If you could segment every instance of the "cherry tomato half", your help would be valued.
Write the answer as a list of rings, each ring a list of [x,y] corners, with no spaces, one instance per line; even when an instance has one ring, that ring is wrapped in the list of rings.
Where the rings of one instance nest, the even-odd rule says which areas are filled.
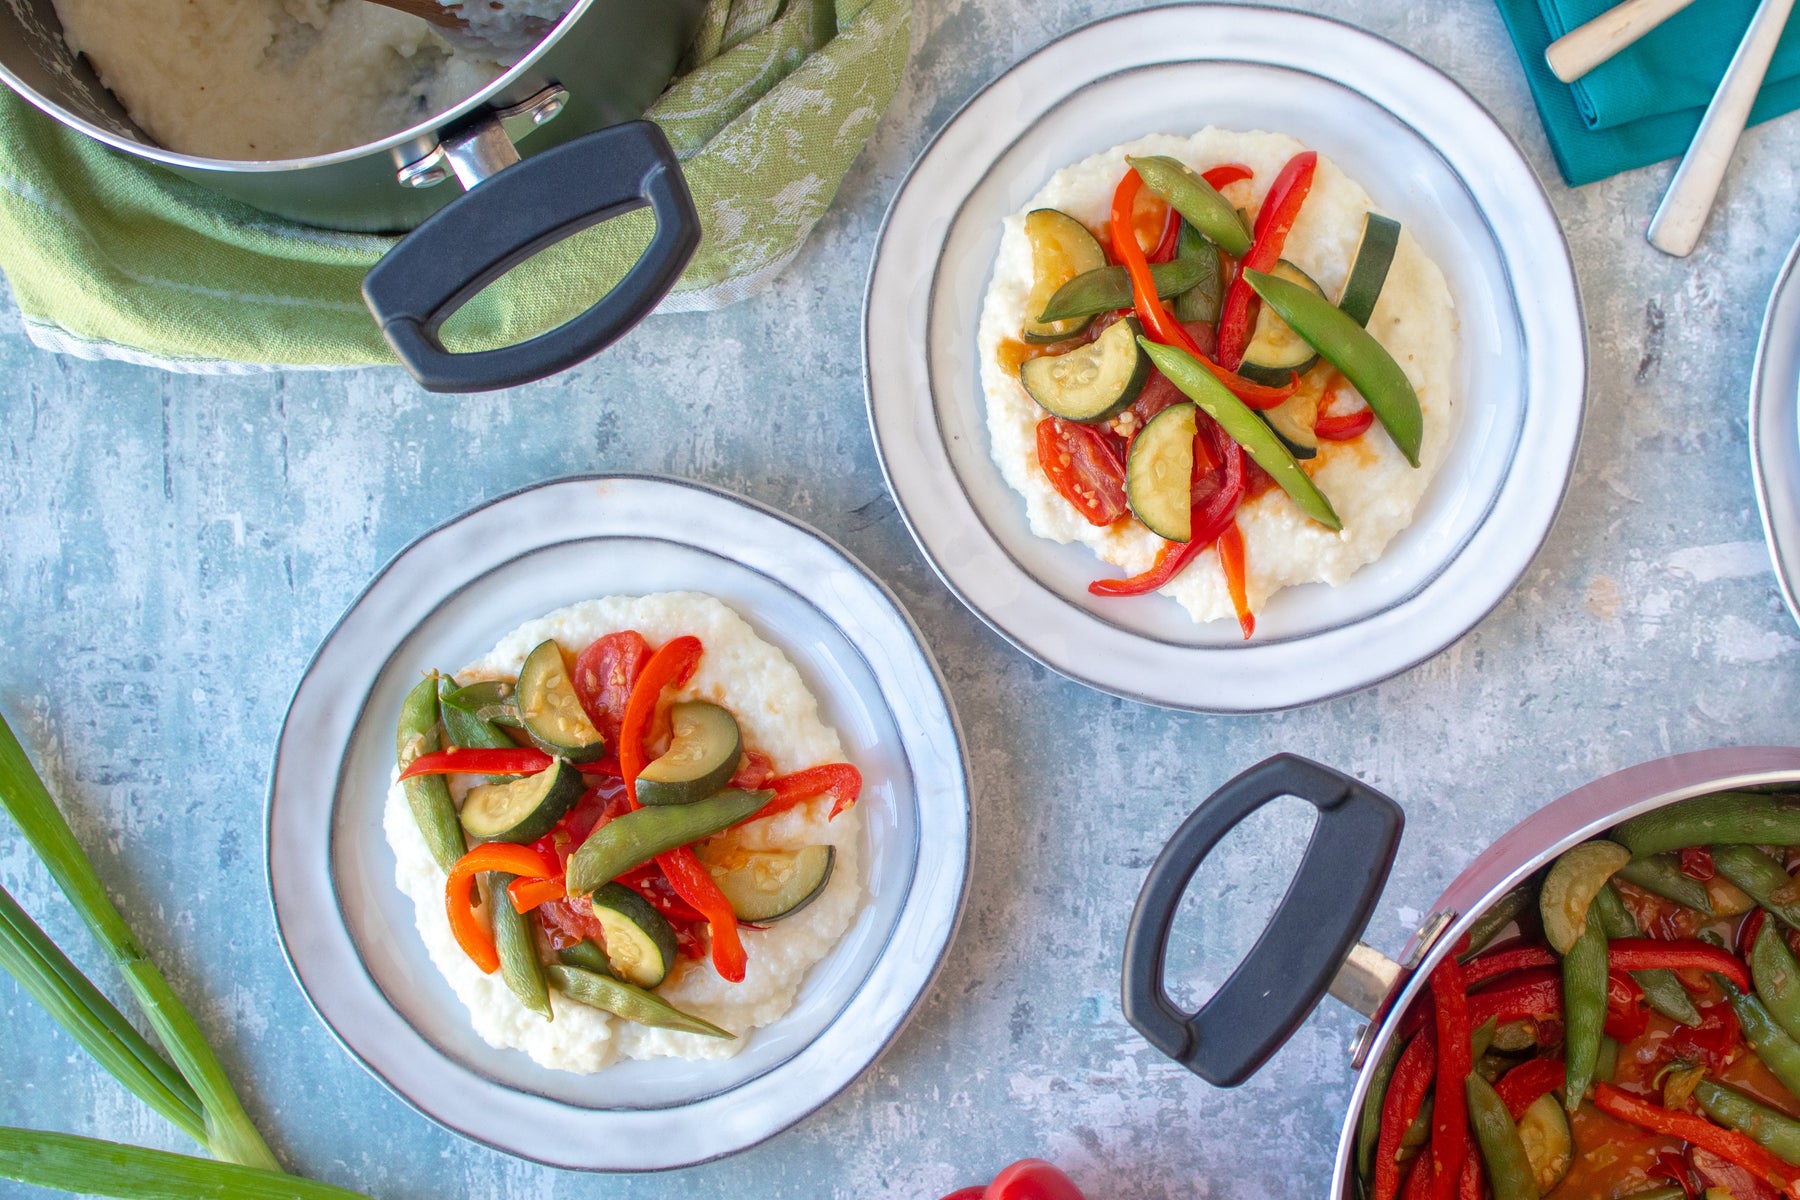
[[[1106,435],[1093,427],[1055,417],[1045,417],[1036,428],[1036,447],[1039,463],[1053,486],[1091,525],[1106,527],[1126,514],[1123,466]]]
[[[625,721],[625,702],[631,698],[631,689],[650,654],[650,645],[636,629],[629,629],[596,639],[575,658],[575,696],[608,745],[616,748],[619,743],[619,726]]]

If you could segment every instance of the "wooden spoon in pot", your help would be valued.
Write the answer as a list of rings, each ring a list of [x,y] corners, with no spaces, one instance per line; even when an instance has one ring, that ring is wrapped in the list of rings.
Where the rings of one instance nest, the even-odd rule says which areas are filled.
[[[459,32],[467,32],[470,23],[462,13],[460,4],[446,5],[434,0],[371,0],[371,2],[420,18],[441,28]]]

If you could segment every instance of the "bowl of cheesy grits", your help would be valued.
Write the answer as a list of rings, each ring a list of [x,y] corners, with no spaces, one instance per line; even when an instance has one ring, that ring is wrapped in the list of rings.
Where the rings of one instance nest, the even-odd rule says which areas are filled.
[[[298,687],[277,751],[269,803],[269,880],[284,950],[311,1004],[347,1049],[402,1099],[449,1129],[512,1154],[561,1167],[609,1171],[653,1170],[702,1162],[763,1141],[832,1099],[886,1049],[924,992],[953,934],[966,882],[969,830],[966,767],[954,715],[919,635],[883,587],[833,545],[782,515],[706,487],[656,477],[604,476],[561,480],[497,499],[422,537],[384,569],[328,637]],[[727,983],[714,971],[706,929],[697,930],[699,955],[677,953],[666,983],[648,989],[659,1002],[736,1036],[728,1040],[640,1025],[552,994],[553,1021],[514,1003],[502,976],[479,971],[445,928],[444,872],[421,845],[406,802],[395,803],[396,714],[429,667],[454,670],[459,685],[509,679],[544,642],[565,646],[571,662],[595,637],[635,628],[653,649],[690,634],[706,647],[686,692],[669,689],[664,702],[708,701],[733,713],[744,741],[783,775],[825,763],[853,764],[862,784],[854,804],[832,821],[826,800],[742,825],[740,851],[789,851],[830,843],[837,858],[824,891],[802,910],[743,933],[745,982]],[[723,869],[736,862],[700,844],[695,853]],[[452,793],[480,781],[447,777]]]
[[[878,245],[865,307],[865,380],[874,440],[899,510],[927,559],[956,596],[1018,649],[1068,677],[1122,697],[1201,712],[1261,712],[1311,703],[1368,686],[1426,660],[1468,632],[1506,596],[1545,539],[1573,466],[1586,388],[1585,336],[1574,275],[1560,227],[1531,168],[1492,117],[1445,75],[1382,38],[1322,17],[1259,7],[1195,3],[1112,16],[1063,36],[1023,59],[968,102],[919,157],[890,208]],[[1282,486],[1246,495],[1245,586],[1256,633],[1246,641],[1217,555],[1204,550],[1169,594],[1096,595],[1090,585],[1146,573],[1169,538],[1123,522],[1115,531],[1090,524],[1053,488],[1031,479],[1043,410],[1019,381],[1024,326],[1034,251],[1023,222],[1036,210],[1067,207],[1075,223],[1103,233],[1126,156],[1175,158],[1193,172],[1237,161],[1253,173],[1220,189],[1252,233],[1273,180],[1299,152],[1317,154],[1314,188],[1292,229],[1291,264],[1337,305],[1368,212],[1399,224],[1398,246],[1368,330],[1400,364],[1421,406],[1417,468],[1400,455],[1384,421],[1298,469],[1334,506],[1342,531],[1305,517]],[[1351,416],[1359,406],[1347,393],[1319,413]],[[1076,423],[1119,418],[1103,406],[1075,412]],[[1113,425],[1121,449],[1137,430]]]

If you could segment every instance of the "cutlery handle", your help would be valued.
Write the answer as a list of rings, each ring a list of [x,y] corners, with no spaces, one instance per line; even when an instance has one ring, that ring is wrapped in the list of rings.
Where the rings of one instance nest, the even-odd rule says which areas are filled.
[[[1558,79],[1566,83],[1574,82],[1691,4],[1694,0],[1627,0],[1552,42],[1545,52],[1546,62]]]
[[[1671,184],[1649,225],[1648,241],[1659,250],[1676,257],[1689,256],[1696,245],[1795,0],[1762,0],[1703,118],[1694,139],[1671,180]]]

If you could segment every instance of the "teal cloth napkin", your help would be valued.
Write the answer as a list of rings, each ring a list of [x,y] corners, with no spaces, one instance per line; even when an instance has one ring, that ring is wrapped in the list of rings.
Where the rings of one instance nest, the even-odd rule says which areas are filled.
[[[1757,0],[1700,0],[1571,86],[1556,79],[1543,59],[1548,43],[1614,6],[1617,0],[1496,0],[1519,55],[1560,171],[1567,184],[1577,186],[1684,153],[1751,19]],[[1800,20],[1785,30],[1750,118],[1753,125],[1800,107]]]

